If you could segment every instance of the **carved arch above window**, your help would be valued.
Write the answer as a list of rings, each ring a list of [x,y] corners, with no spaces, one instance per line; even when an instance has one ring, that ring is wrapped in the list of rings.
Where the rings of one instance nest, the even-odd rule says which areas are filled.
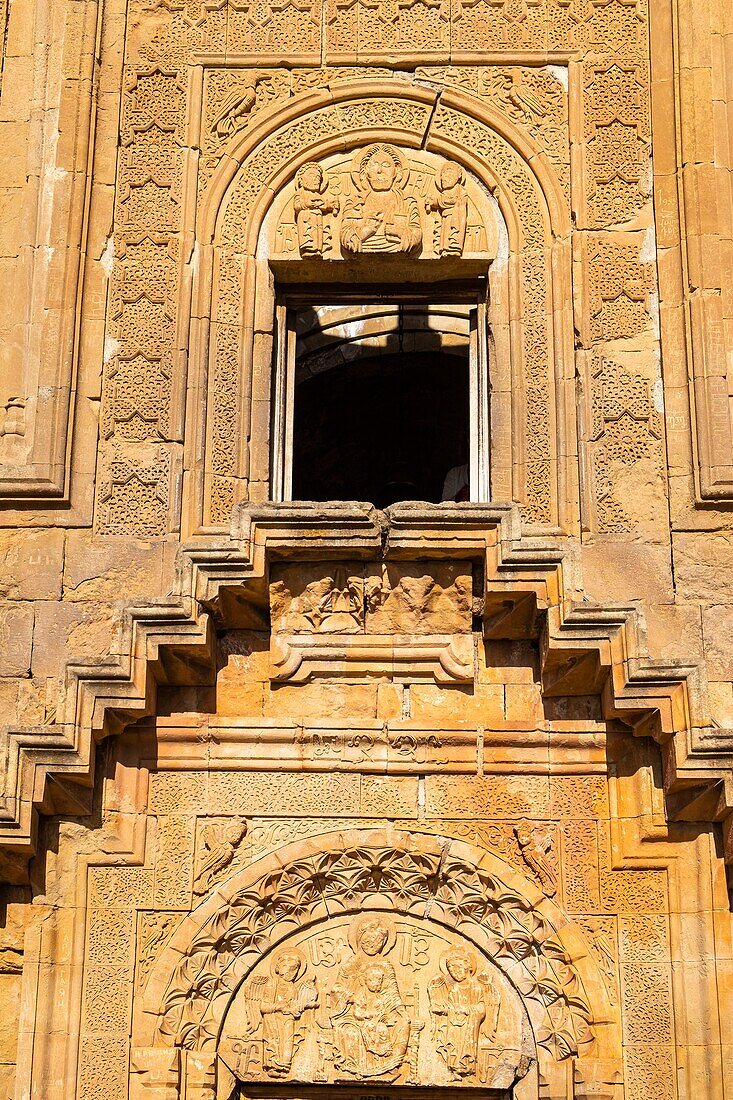
[[[394,148],[414,179],[405,196],[414,200],[418,165],[424,165],[424,213],[420,212],[422,238],[432,235],[433,258],[416,256],[417,248],[395,255],[369,256],[369,264],[402,261],[401,280],[437,279],[440,271],[455,276],[462,263],[481,264],[490,284],[491,328],[496,347],[493,423],[492,499],[517,502],[530,528],[573,529],[577,465],[569,456],[568,441],[575,438],[573,402],[570,398],[573,354],[569,232],[571,215],[550,162],[497,113],[456,92],[436,93],[414,86],[399,89],[374,81],[296,100],[278,114],[278,124],[266,123],[232,139],[224,165],[213,175],[199,212],[200,245],[194,298],[197,317],[191,336],[192,386],[207,397],[190,405],[198,414],[192,430],[188,523],[190,530],[215,530],[228,524],[235,500],[261,501],[270,498],[270,396],[275,322],[273,265],[289,251],[293,263],[301,262],[293,204],[297,189],[305,206],[303,169],[309,165],[327,166],[305,180],[325,205],[308,232],[321,250],[329,236],[343,256],[343,240],[350,236],[340,201],[336,205],[332,177],[338,182],[373,145]],[[446,161],[460,168],[468,199],[467,233],[461,255],[440,255],[439,211],[425,208],[439,199],[436,179]],[[472,254],[467,248],[481,229],[474,212],[482,201],[489,212],[484,239]],[[367,262],[367,256],[349,251],[350,262]]]

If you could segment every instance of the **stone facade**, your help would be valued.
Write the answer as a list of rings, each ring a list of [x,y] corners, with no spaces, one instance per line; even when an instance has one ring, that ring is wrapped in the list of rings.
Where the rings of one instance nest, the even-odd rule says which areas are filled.
[[[495,1100],[732,1100],[733,875],[733,193],[731,186],[733,15],[724,0],[404,0],[0,0],[0,497],[0,696],[3,706],[0,842],[0,1100],[403,1100],[421,1088],[430,1100],[457,1100],[468,1091]],[[471,345],[472,500],[454,504],[293,502],[290,307],[324,286],[343,304],[358,285],[396,299],[406,285],[431,302],[429,322],[405,335],[414,353]],[[308,368],[314,375],[362,351],[393,352],[385,315],[365,308],[357,326],[336,311],[329,339],[308,329]],[[469,311],[449,296],[469,283],[480,290]]]

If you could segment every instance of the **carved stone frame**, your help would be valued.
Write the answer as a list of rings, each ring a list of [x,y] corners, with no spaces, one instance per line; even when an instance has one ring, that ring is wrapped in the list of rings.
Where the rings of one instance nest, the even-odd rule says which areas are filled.
[[[353,148],[380,138],[412,150],[421,147],[458,161],[496,195],[510,236],[510,257],[502,272],[491,272],[492,334],[502,342],[495,355],[505,374],[494,374],[492,412],[492,465],[494,499],[512,499],[525,507],[530,529],[571,531],[577,523],[577,464],[570,441],[575,438],[574,367],[571,279],[570,212],[555,173],[546,156],[498,112],[461,93],[408,86],[395,90],[394,83],[368,79],[301,96],[259,115],[257,125],[232,139],[202,198],[197,219],[197,265],[192,288],[188,417],[184,485],[184,531],[210,534],[226,528],[235,500],[268,500],[270,491],[271,376],[275,319],[275,284],[268,260],[257,251],[261,226],[274,196],[306,160],[323,157],[336,149]],[[528,306],[521,279],[530,269],[539,289]]]

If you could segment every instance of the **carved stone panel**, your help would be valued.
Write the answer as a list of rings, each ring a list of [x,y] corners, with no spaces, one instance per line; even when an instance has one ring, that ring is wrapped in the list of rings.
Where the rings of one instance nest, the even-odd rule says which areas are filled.
[[[535,1056],[529,1021],[517,993],[501,972],[459,935],[410,919],[375,912],[331,921],[291,941],[258,964],[240,987],[225,1021],[218,1052],[224,1075],[228,1071],[235,1082],[367,1083],[508,1089],[527,1072]]]
[[[355,562],[336,562],[309,566],[275,565],[271,573],[270,602],[272,633],[271,656],[271,678],[278,681],[303,680],[318,674],[347,676],[351,679],[373,678],[376,674],[435,679],[441,682],[468,682],[473,678],[472,601],[472,577],[469,563],[407,563],[378,565]]]
[[[333,259],[379,254],[404,254],[419,258],[459,257],[494,258],[498,248],[498,228],[490,195],[457,162],[422,151],[405,150],[384,142],[357,149],[354,154],[332,156],[321,162],[309,161],[299,169],[292,184],[279,196],[269,217],[273,235],[272,254],[275,259],[319,257]]]

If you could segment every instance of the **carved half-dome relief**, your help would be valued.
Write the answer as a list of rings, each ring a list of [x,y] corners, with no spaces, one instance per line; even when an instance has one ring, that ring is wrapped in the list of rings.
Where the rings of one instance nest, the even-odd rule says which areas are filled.
[[[218,1049],[223,1072],[239,1083],[286,1081],[327,1084],[366,1082],[393,1084],[509,1089],[527,1072],[536,1055],[530,1024],[518,994],[502,972],[460,936],[421,922],[370,911],[360,916],[333,921],[259,962],[237,993],[226,1019]]]
[[[425,258],[472,256],[492,259],[496,254],[498,238],[495,205],[487,191],[456,162],[428,153],[403,150],[388,143],[373,143],[347,156],[335,156],[323,162],[309,161],[299,168],[294,179],[274,205],[274,256],[278,258],[313,257],[335,259],[374,254],[401,254]]]

